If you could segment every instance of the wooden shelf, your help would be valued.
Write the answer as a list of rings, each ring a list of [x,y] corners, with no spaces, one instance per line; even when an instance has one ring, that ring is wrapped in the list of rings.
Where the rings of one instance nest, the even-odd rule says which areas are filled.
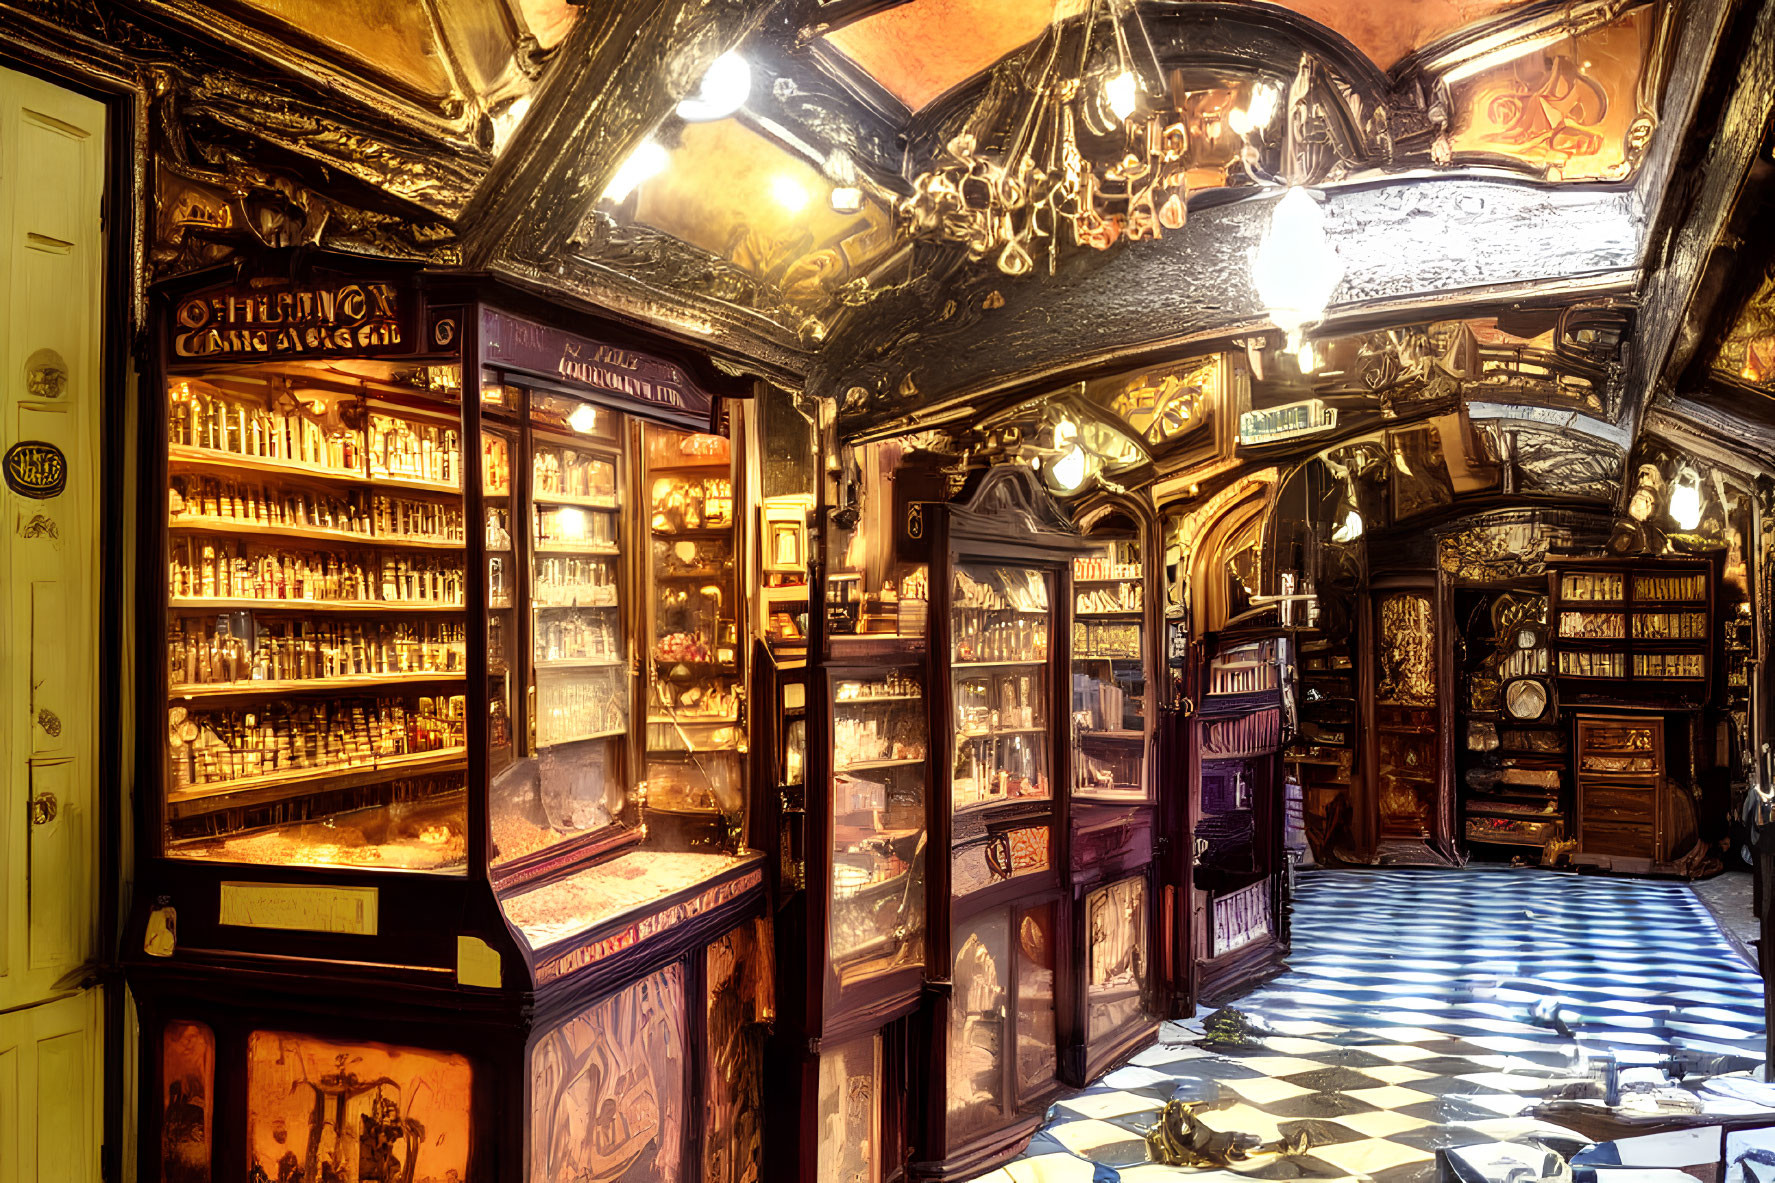
[[[237,518],[218,518],[194,515],[180,515],[169,518],[169,530],[243,535],[266,538],[288,538],[323,541],[387,548],[452,550],[461,551],[466,547],[464,542],[439,539],[378,535],[333,529],[261,523]]]
[[[1048,665],[1048,658],[1041,659],[1008,661],[989,661],[951,662],[951,669],[991,668],[1000,667],[1036,667]]]
[[[623,659],[575,658],[560,658],[558,659],[539,659],[534,662],[534,668],[539,672],[556,670],[599,668],[620,668],[628,664]]]
[[[918,766],[927,764],[929,756],[912,759],[898,759],[857,762],[834,768],[835,774],[859,771],[877,770],[898,767]]]
[[[171,790],[167,794],[167,814],[174,820],[236,808],[241,808],[313,795],[321,792],[364,786],[406,776],[467,770],[466,748],[458,747],[402,756],[380,757],[365,763],[324,768],[295,769],[261,776],[209,783]]]
[[[466,610],[463,604],[445,604],[428,601],[336,600],[182,597],[170,597],[168,603],[170,609],[176,611],[287,611],[309,613],[392,613],[415,612],[461,613]]]
[[[654,529],[650,531],[652,537],[656,540],[668,541],[673,539],[694,540],[730,540],[733,533],[733,526],[689,528],[668,530]]]
[[[352,675],[318,678],[173,685],[169,689],[169,698],[175,700],[190,700],[231,697],[341,691],[346,690],[466,681],[466,672],[452,672]]]
[[[570,506],[603,510],[614,510],[618,508],[617,500],[613,497],[595,496],[577,496],[568,494],[537,492],[533,491],[531,497],[536,504]]]
[[[184,445],[171,445],[168,449],[169,464],[177,467],[250,474],[260,477],[267,474],[292,477],[326,483],[359,485],[456,495],[461,496],[460,484],[389,475],[373,475],[366,469],[342,470],[318,467],[289,460],[252,456]]]
[[[620,556],[620,548],[613,544],[604,544],[588,543],[572,544],[556,542],[537,542],[534,547],[534,553],[543,555],[554,554],[579,555],[590,555],[604,557]]]

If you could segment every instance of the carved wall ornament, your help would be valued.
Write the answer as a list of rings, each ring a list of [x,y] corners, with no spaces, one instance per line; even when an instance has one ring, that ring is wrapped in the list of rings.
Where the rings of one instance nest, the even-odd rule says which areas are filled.
[[[35,351],[26,359],[24,375],[25,391],[30,398],[45,400],[60,400],[68,391],[68,367],[61,355],[53,349],[43,348]]]

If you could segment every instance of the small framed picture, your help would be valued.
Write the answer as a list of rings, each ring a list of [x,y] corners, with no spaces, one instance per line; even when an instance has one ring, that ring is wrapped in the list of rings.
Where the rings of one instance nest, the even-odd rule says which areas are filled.
[[[806,566],[804,522],[796,520],[771,519],[766,522],[764,559],[766,570],[774,572],[801,572]]]

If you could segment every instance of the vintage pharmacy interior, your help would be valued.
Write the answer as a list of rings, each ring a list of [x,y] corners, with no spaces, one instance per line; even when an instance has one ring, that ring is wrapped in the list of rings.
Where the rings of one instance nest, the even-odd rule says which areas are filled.
[[[586,4],[571,0],[0,0],[0,432],[6,789],[0,844],[0,1179],[185,1183],[1143,1183],[1170,1178],[1553,1179],[1754,1179],[1775,1167],[1759,925],[1775,911],[1769,648],[1775,624],[1775,4],[1765,0],[705,0]]]

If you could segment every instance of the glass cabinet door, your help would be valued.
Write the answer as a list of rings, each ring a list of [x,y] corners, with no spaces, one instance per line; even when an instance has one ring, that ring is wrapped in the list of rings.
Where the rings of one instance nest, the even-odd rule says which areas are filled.
[[[841,986],[923,960],[924,937],[924,855],[927,832],[927,727],[923,677],[915,667],[864,677],[835,676],[833,688],[832,877],[830,904],[830,956]]]
[[[646,781],[648,825],[680,839],[672,844],[691,849],[730,844],[744,828],[744,789],[741,766],[743,689],[735,551],[736,512],[730,443],[726,438],[647,425],[643,431],[648,542],[649,601]]]
[[[521,621],[527,652],[516,655],[527,673],[525,761],[495,779],[491,801],[496,862],[507,863],[629,821],[626,743],[633,693],[621,595],[623,542],[621,504],[625,423],[619,414],[572,397],[526,391],[528,457],[519,467],[527,479],[527,497],[510,502],[527,508],[526,613]]]
[[[1114,540],[1099,543],[1091,554],[1074,559],[1074,609],[1072,631],[1072,732],[1074,743],[1073,778],[1075,794],[1138,801],[1146,796],[1145,764],[1148,718],[1147,653],[1144,570],[1139,540]]]
[[[952,600],[951,655],[955,739],[951,783],[953,809],[959,811],[1006,800],[1050,796],[1048,660],[1052,622],[1050,576],[1042,570],[1002,564],[976,563],[956,568]]]
[[[458,368],[341,361],[225,365],[168,380],[167,619],[168,726],[164,742],[163,850],[171,857],[268,864],[461,872],[466,863],[466,648],[461,386]]]

